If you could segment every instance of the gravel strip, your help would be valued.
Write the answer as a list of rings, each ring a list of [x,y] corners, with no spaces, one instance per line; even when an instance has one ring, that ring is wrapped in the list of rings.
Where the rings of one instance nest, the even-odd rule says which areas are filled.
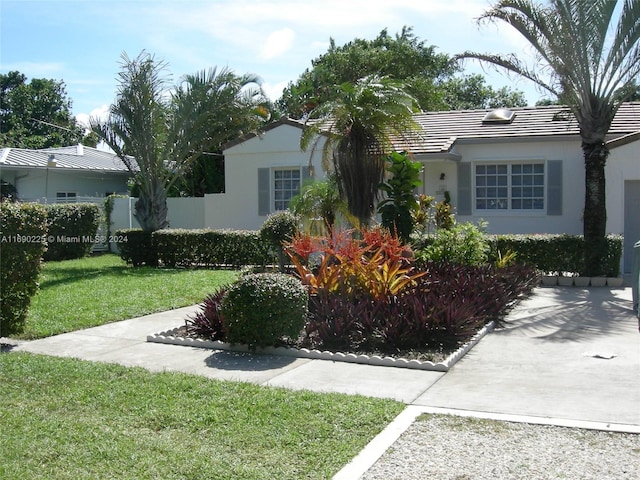
[[[361,479],[366,480],[416,480],[420,479],[457,480],[536,479],[619,480],[640,478],[640,435],[507,422],[450,416],[425,414],[418,418],[371,468]]]

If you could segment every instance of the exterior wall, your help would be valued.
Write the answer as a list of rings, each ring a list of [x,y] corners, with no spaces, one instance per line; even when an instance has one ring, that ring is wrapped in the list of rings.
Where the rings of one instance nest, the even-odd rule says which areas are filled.
[[[638,215],[638,204],[633,204],[638,195],[638,185],[640,181],[640,140],[612,149],[606,165],[607,225],[607,231],[611,233],[624,234],[623,255],[623,272],[630,272],[632,267],[633,247],[636,241],[640,241],[640,215]],[[635,188],[633,192],[626,189]]]
[[[128,190],[127,182],[128,174],[114,174],[85,171],[56,170],[52,168],[34,168],[8,171],[2,170],[2,178],[13,183],[17,190],[19,198],[25,200],[35,200],[48,198],[50,202],[55,200],[57,192],[75,192],[77,196],[94,197],[104,197],[108,192],[126,194]]]
[[[624,181],[640,180],[640,140],[612,149],[606,165],[607,224],[607,232],[621,234],[623,234],[625,229],[624,222]],[[638,218],[640,222],[640,214]]]
[[[285,124],[270,130],[260,137],[255,137],[225,150],[225,193],[206,195],[207,204],[204,221],[206,227],[218,229],[228,228],[258,230],[266,218],[266,215],[259,215],[258,168],[298,167],[302,169],[310,165],[311,152],[301,152],[299,144],[301,128]],[[319,149],[313,154],[312,164],[316,173],[316,178],[321,179],[323,175],[320,163],[321,153]]]

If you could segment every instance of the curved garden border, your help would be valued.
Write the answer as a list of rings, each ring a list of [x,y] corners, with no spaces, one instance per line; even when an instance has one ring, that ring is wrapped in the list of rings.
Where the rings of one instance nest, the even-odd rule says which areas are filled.
[[[484,336],[495,328],[495,322],[491,321],[480,330],[468,341],[461,346],[443,361],[435,363],[430,361],[410,360],[399,358],[336,352],[282,347],[272,347],[258,348],[253,353],[286,356],[313,359],[401,368],[446,372],[478,343]],[[147,336],[147,342],[188,346],[200,348],[241,352],[250,352],[249,348],[245,345],[233,345],[229,343],[177,336],[175,335],[181,327],[172,329]]]

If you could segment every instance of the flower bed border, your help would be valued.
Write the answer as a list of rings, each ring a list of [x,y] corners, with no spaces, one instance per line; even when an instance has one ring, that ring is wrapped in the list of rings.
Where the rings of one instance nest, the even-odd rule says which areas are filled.
[[[476,333],[470,340],[448,356],[444,361],[438,362],[411,360],[400,358],[337,352],[281,347],[272,347],[258,348],[253,353],[275,355],[361,364],[432,371],[446,372],[477,344],[484,336],[495,328],[495,322],[491,321]],[[177,336],[175,335],[181,327],[172,329],[147,336],[147,342],[156,343],[188,346],[216,350],[222,350],[238,352],[250,352],[247,345],[234,345],[224,342]]]

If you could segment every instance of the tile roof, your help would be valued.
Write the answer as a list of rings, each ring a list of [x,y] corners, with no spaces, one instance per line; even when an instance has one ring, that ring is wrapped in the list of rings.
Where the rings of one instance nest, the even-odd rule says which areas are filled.
[[[419,155],[441,155],[452,154],[452,149],[456,143],[487,141],[498,141],[508,139],[533,139],[545,137],[579,136],[579,125],[566,106],[548,106],[511,108],[515,115],[510,123],[484,123],[483,118],[495,109],[489,109],[429,112],[416,114],[414,118],[421,127],[422,131],[409,133],[406,137],[394,139],[394,148],[399,151],[406,150]],[[640,132],[640,102],[629,102],[622,105],[616,114],[608,135],[609,140]],[[262,134],[283,124],[304,128],[304,121],[283,118],[263,128]],[[254,134],[233,141],[224,146],[224,150],[258,135]]]
[[[527,139],[547,137],[579,136],[579,127],[574,117],[565,106],[545,106],[543,107],[525,107],[509,109],[516,113],[511,123],[483,123],[483,118],[492,109],[432,112],[417,114],[414,118],[422,128],[421,132],[411,134],[405,138],[395,140],[394,147],[398,150],[408,150],[415,154],[440,154],[450,152],[456,142],[469,142],[511,139]],[[609,131],[609,138],[613,139],[640,131],[640,102],[630,102],[622,105],[618,111]]]
[[[56,162],[56,168],[62,169],[122,173],[128,173],[126,166],[114,153],[102,151],[94,148],[79,145],[59,148],[40,149],[0,148],[0,167],[39,168],[44,168],[48,166],[49,159],[53,155]]]

